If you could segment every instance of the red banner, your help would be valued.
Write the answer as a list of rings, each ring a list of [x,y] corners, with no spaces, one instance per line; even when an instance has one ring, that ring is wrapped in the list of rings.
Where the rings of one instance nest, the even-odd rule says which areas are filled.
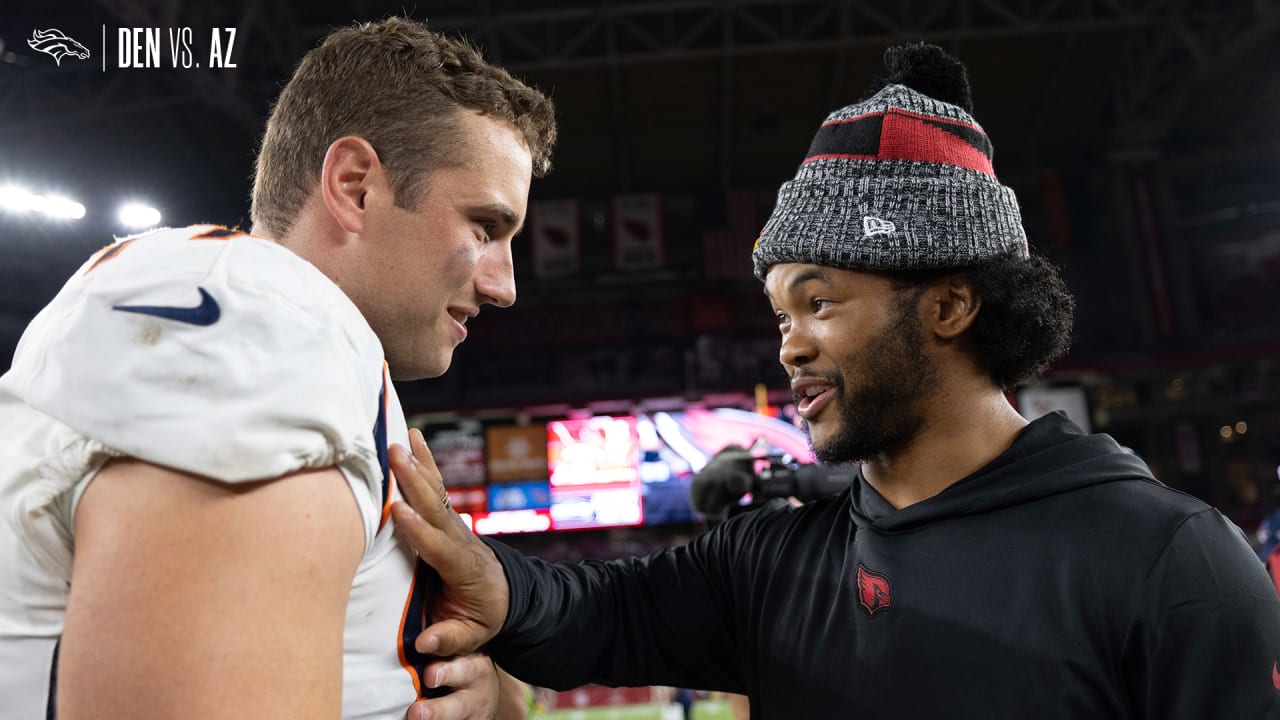
[[[581,241],[579,203],[575,200],[555,200],[551,201],[536,201],[530,204],[529,228],[533,258],[534,274],[538,277],[562,277],[578,273],[581,266]]]
[[[665,262],[665,252],[661,218],[661,202],[657,193],[614,196],[612,203],[612,229],[615,269],[623,271],[663,268]]]

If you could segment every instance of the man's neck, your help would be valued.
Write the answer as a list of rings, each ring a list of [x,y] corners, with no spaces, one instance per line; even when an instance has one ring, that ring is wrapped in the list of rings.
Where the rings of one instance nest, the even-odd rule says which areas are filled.
[[[934,408],[925,414],[925,423],[905,448],[862,464],[862,469],[865,480],[895,508],[900,509],[932,497],[988,463],[1008,448],[1027,422],[997,390],[981,394],[975,402],[954,402],[944,398],[936,404],[944,409]]]

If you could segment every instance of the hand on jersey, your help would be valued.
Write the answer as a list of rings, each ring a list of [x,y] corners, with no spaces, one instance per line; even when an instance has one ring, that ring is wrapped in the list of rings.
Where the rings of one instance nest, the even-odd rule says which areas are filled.
[[[410,430],[412,454],[401,446],[392,446],[389,459],[398,484],[409,504],[395,503],[392,510],[401,536],[411,545],[421,558],[438,572],[443,584],[432,603],[432,623],[416,638],[415,647],[420,652],[445,657],[473,652],[496,635],[505,621],[509,602],[509,590],[503,568],[489,547],[473,534],[444,500],[447,496],[440,474],[420,431]]]
[[[504,686],[504,682],[518,682],[498,669],[487,655],[476,653],[427,664],[424,677],[428,686],[434,688],[449,686],[454,690],[442,697],[418,700],[408,711],[406,720],[488,720],[494,718],[508,720],[527,717],[527,708],[517,702],[513,705],[505,696],[510,694]]]

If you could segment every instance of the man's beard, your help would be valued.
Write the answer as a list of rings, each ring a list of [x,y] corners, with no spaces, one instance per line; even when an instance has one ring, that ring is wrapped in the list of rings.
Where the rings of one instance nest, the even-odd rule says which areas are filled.
[[[879,335],[869,340],[853,365],[846,368],[855,372],[861,382],[846,393],[844,375],[834,376],[839,425],[837,433],[820,447],[810,442],[816,457],[824,464],[864,462],[884,456],[903,447],[916,435],[923,423],[917,403],[935,384],[938,370],[925,355],[919,320],[915,313],[919,293],[911,293],[911,302],[898,302],[893,322]]]

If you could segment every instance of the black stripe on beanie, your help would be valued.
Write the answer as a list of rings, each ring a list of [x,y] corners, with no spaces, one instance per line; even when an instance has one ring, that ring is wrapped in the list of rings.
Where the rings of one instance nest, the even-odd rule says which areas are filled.
[[[819,156],[842,155],[864,156],[870,159],[876,158],[879,151],[883,118],[883,113],[878,112],[845,121],[824,124],[815,135],[808,152],[805,157],[806,161]]]
[[[891,109],[886,112],[873,112],[849,119],[826,123],[816,132],[804,162],[822,158],[843,158],[872,160],[885,159],[905,159],[927,162],[955,164],[993,174],[989,168],[993,152],[992,145],[983,131],[971,125],[915,113]],[[986,163],[965,162],[954,152],[938,151],[906,156],[886,152],[886,145],[900,146],[900,141],[910,138],[892,135],[885,143],[884,133],[886,114],[921,123],[956,138],[986,158]],[[891,126],[901,133],[904,127],[912,127],[915,123],[897,123]],[[931,147],[930,143],[920,143],[920,147]]]

